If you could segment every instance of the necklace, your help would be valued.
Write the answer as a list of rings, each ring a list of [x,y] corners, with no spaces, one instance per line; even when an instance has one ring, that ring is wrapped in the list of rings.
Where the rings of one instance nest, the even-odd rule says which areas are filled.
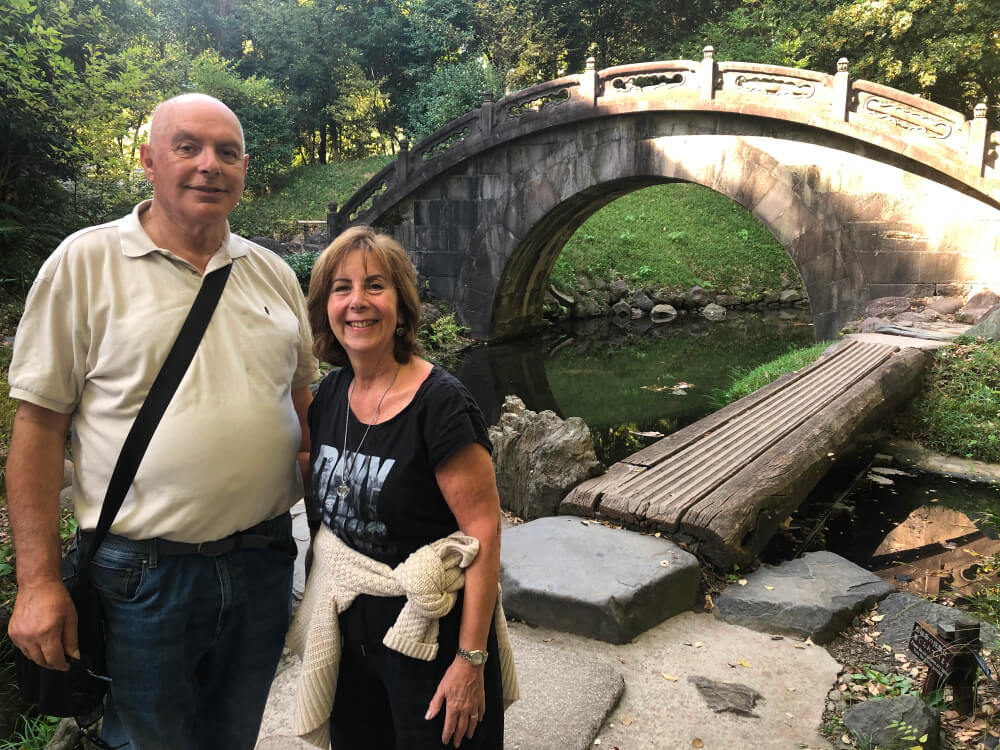
[[[385,397],[397,378],[402,365],[399,365],[392,378],[381,395],[356,450],[353,454],[348,465],[346,456],[348,429],[351,410],[351,400],[356,380],[352,381],[348,390],[347,409],[345,416],[345,431],[342,455],[343,461],[342,481],[336,488],[336,493],[339,499],[344,499],[348,494],[350,489],[347,483],[349,479],[353,477],[353,472],[358,455],[372,426],[377,420],[381,405]]]

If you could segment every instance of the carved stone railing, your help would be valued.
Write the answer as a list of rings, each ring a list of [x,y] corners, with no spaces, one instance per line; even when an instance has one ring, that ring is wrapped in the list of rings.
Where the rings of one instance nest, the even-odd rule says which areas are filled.
[[[618,66],[598,71],[591,57],[584,73],[546,82],[495,100],[487,93],[482,107],[459,117],[410,148],[406,141],[401,142],[397,160],[380,171],[338,210],[330,212],[331,233],[358,221],[372,221],[430,179],[480,152],[535,132],[590,119],[640,112],[675,111],[712,112],[768,118],[826,130],[869,143],[914,160],[965,186],[993,203],[1000,205],[1000,133],[988,130],[985,104],[976,107],[971,121],[958,112],[905,92],[867,81],[850,79],[847,59],[841,59],[834,74],[787,67],[740,62],[715,62],[713,47],[705,47],[702,61],[676,60]]]

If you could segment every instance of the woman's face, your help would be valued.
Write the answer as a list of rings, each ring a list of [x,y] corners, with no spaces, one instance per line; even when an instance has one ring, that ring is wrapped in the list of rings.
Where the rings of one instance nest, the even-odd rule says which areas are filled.
[[[389,354],[391,356],[398,317],[397,293],[386,272],[372,255],[362,250],[353,250],[343,260],[333,271],[333,279],[327,305],[327,314],[331,329],[353,363],[359,358],[371,357],[376,360]]]

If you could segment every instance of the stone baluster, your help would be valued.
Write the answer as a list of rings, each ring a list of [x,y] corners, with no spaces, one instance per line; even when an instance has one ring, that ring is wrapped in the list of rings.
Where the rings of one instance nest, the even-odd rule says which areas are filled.
[[[585,71],[580,81],[579,89],[582,99],[592,106],[596,106],[599,95],[599,78],[596,67],[596,58],[592,56],[587,58]]]
[[[974,107],[974,119],[970,122],[968,160],[968,168],[978,176],[982,177],[985,162],[988,139],[987,105],[984,101]]]
[[[397,184],[404,185],[408,177],[409,169],[409,140],[404,138],[399,141],[399,152],[396,161],[396,172]]]
[[[703,58],[698,72],[699,86],[702,100],[710,101],[714,99],[715,91],[715,85],[717,74],[717,64],[714,57],[715,52],[714,47],[710,46],[703,47]]]
[[[327,232],[331,240],[339,233],[340,229],[338,225],[337,216],[339,207],[337,202],[328,202],[328,210],[326,218],[327,226]]]
[[[480,112],[479,125],[482,136],[487,139],[491,134],[493,126],[494,96],[492,92],[488,91],[483,93],[483,103]]]
[[[832,95],[832,115],[835,119],[846,122],[848,120],[850,89],[850,77],[847,58],[841,57],[837,63],[837,70],[834,76]]]

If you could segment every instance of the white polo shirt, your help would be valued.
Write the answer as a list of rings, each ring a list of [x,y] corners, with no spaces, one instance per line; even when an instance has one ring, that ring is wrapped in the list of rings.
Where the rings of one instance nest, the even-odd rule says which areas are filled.
[[[279,256],[229,232],[226,238],[208,264],[206,273],[231,262],[234,268],[194,358],[153,437],[132,486],[112,527],[112,532],[136,539],[158,537],[187,542],[213,541],[272,517],[289,508],[303,494],[295,460],[302,437],[289,393],[309,384],[318,376],[304,298],[294,273]],[[149,206],[146,201],[120,220],[82,230],[67,238],[44,263],[30,291],[17,333],[9,376],[12,397],[72,416],[72,450],[76,473],[74,488],[75,513],[82,529],[95,528],[108,482],[125,437],[200,288],[202,276],[193,266],[152,243],[138,217]]]

